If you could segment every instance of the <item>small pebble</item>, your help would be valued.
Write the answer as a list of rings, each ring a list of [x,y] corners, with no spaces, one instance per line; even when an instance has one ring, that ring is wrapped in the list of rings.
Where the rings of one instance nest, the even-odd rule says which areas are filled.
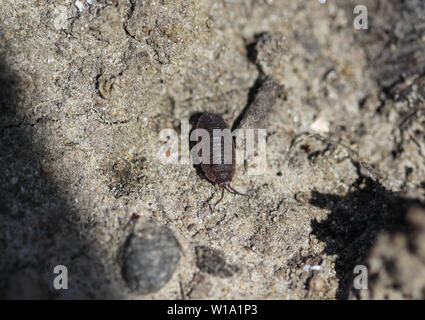
[[[309,289],[314,291],[319,292],[323,290],[325,288],[326,284],[326,283],[322,277],[315,276],[311,278],[308,283]]]
[[[79,9],[77,10],[82,11],[83,7],[84,6],[82,2],[77,0],[75,3],[75,6]]]
[[[316,121],[311,124],[310,128],[314,131],[318,132],[319,133],[327,133],[330,131],[329,128],[328,124],[326,120],[322,118],[318,118]]]
[[[321,266],[317,265],[312,266],[310,265],[305,265],[303,268],[303,270],[306,272],[315,271],[319,271],[323,268]]]

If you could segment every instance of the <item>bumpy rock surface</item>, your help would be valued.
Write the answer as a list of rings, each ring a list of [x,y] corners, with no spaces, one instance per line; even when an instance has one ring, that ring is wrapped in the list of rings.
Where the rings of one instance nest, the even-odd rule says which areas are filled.
[[[355,1],[320,1],[264,0],[157,0],[78,0],[3,0],[0,4],[0,200],[0,297],[166,299],[192,298],[201,299],[316,299],[396,297],[421,298],[421,283],[414,277],[424,274],[423,247],[408,251],[422,236],[410,234],[406,215],[413,206],[422,207],[425,199],[424,41],[423,1],[370,0],[364,2],[369,10],[369,30],[356,30],[353,26]],[[218,112],[230,126],[254,99],[264,75],[284,88],[284,95],[278,96],[265,121],[267,132],[267,167],[262,175],[249,175],[245,167],[238,167],[231,185],[252,197],[248,200],[227,193],[212,215],[205,202],[212,194],[215,202],[219,195],[190,163],[163,164],[160,131],[174,128],[187,141],[185,125],[197,112]],[[170,281],[148,286],[159,291],[131,291],[123,277],[120,255],[135,214],[142,220],[168,227],[181,245],[181,258]],[[224,278],[203,271],[197,266],[199,246],[220,251],[219,265],[236,266],[239,270]],[[370,274],[377,274],[366,293],[352,290],[353,270],[359,264],[368,266]],[[57,290],[52,286],[56,264],[68,267],[68,290]]]
[[[180,247],[171,230],[165,227],[148,224],[136,232],[131,234],[124,245],[123,251],[123,264],[122,271],[123,277],[130,289],[140,294],[144,294],[157,291],[165,285],[170,279],[176,270],[180,257]]]

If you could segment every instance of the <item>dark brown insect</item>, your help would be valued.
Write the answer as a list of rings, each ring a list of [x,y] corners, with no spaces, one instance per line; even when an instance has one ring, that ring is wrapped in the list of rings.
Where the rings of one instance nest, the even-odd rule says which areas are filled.
[[[213,137],[214,129],[218,129],[223,130],[228,128],[221,116],[211,113],[203,113],[199,118],[197,124],[197,129],[203,129],[207,130],[210,138],[209,153],[209,163],[201,162],[201,167],[207,178],[209,180],[220,187],[222,191],[220,199],[215,203],[214,208],[223,198],[225,189],[230,192],[236,194],[249,197],[248,195],[239,192],[232,188],[230,184],[231,181],[235,172],[235,144],[232,138],[231,144],[231,163],[226,163],[225,158],[225,138],[223,137],[218,139]]]

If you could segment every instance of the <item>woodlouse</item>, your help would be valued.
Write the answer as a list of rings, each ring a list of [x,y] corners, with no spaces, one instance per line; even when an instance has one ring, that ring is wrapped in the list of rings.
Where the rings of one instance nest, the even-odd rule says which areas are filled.
[[[210,140],[209,151],[209,162],[207,163],[201,162],[201,167],[208,180],[217,185],[221,188],[221,198],[215,203],[214,208],[223,198],[225,189],[232,193],[248,197],[250,197],[246,194],[240,193],[230,186],[235,170],[235,144],[232,138],[231,153],[231,162],[226,164],[225,157],[225,144],[224,137],[216,138],[214,140],[214,129],[224,130],[228,128],[222,117],[216,114],[205,112],[199,118],[197,124],[197,129],[203,129],[207,130]]]

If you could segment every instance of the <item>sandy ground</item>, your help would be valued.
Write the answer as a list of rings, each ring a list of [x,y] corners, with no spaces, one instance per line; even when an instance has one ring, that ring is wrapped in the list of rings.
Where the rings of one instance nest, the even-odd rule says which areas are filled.
[[[181,0],[141,1],[133,0],[53,1],[3,0],[0,5],[0,134],[0,298],[87,299],[339,299],[425,299],[425,102],[425,5],[423,1],[363,0],[369,11],[369,30],[356,30],[353,26],[355,1],[320,1],[263,0]],[[190,163],[164,164],[159,161],[160,131],[170,127],[186,138],[183,124],[202,111],[218,112],[231,127],[255,96],[262,72],[284,88],[285,94],[279,97],[267,117],[267,168],[261,175],[249,175],[245,166],[238,166],[232,184],[235,189],[250,195],[249,199],[227,193],[213,214],[205,202],[213,193],[216,202],[220,193]],[[366,265],[368,272],[368,290],[357,290],[353,285],[355,266]],[[68,290],[56,290],[53,286],[57,264],[68,267]],[[148,268],[141,274],[127,266],[130,262]]]

